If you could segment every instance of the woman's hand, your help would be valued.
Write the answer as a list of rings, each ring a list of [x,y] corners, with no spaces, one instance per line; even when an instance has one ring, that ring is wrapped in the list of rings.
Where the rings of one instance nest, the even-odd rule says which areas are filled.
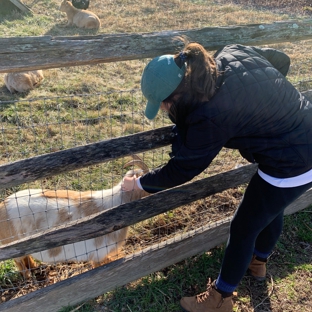
[[[140,190],[140,188],[139,188],[136,180],[139,179],[135,176],[131,177],[126,177],[128,176],[124,177],[123,182],[121,186],[121,190],[124,191],[129,191]]]

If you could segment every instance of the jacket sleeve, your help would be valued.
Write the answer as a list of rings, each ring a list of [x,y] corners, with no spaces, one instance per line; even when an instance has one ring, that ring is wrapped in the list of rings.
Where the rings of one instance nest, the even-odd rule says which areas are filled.
[[[140,178],[140,183],[144,190],[150,193],[155,193],[159,191],[180,185],[189,181],[208,167],[212,160],[217,155],[224,145],[227,139],[222,131],[210,121],[204,121],[188,128],[185,142],[181,144],[173,157],[162,167],[154,170],[146,174]]]
[[[286,77],[287,74],[290,66],[290,60],[289,56],[282,52],[278,50],[272,48],[268,48],[250,47],[259,54],[264,57],[278,70]]]

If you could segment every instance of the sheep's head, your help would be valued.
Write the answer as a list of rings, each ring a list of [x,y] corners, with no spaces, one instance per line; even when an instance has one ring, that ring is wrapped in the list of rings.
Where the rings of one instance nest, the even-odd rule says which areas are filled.
[[[60,6],[59,10],[63,12],[66,12],[71,5],[71,3],[69,1],[65,0],[63,0],[60,5]]]
[[[149,172],[149,168],[148,167],[140,157],[136,155],[132,155],[133,159],[125,164],[124,163],[124,168],[126,168],[130,166],[134,167],[135,166],[139,167],[141,169],[134,169],[134,168],[126,172],[125,176],[133,177],[134,175],[138,177],[139,177]],[[133,201],[149,195],[150,194],[143,190],[138,190],[140,191],[136,191],[128,192],[131,198],[132,199],[128,201]]]

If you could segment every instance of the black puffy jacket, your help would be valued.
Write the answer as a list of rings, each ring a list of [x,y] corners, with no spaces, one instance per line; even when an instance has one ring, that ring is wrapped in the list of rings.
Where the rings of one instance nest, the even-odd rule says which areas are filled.
[[[211,162],[223,147],[231,148],[240,150],[241,154],[250,161],[258,163],[261,170],[269,175],[279,178],[291,177],[304,173],[312,168],[312,105],[285,77],[288,71],[290,63],[289,57],[283,53],[274,49],[264,49],[239,45],[228,45],[214,54],[219,73],[216,92],[209,102],[199,104],[187,117],[185,125],[183,142],[175,154],[165,166],[147,174],[140,179],[142,187],[147,191],[152,193],[187,182],[207,168]]]

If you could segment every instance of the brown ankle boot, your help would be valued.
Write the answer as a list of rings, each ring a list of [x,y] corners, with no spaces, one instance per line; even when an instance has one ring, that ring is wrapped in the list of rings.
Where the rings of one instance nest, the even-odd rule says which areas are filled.
[[[266,278],[266,262],[268,261],[261,261],[257,259],[255,255],[253,255],[253,257],[247,271],[249,275],[253,276],[257,281],[264,281]]]
[[[180,300],[180,304],[182,308],[185,312],[231,312],[233,311],[233,307],[232,296],[224,298],[222,296],[215,288],[214,283],[212,285],[208,281],[207,291],[193,297],[184,297]]]

